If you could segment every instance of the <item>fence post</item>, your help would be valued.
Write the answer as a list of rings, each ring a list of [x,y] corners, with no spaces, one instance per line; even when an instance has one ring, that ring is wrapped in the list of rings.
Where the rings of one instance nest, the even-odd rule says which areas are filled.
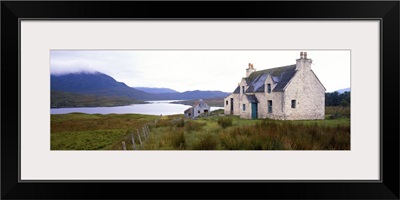
[[[132,132],[131,135],[133,147],[133,150],[136,150],[136,146],[134,138],[134,134]]]
[[[126,147],[125,141],[122,141],[122,146],[123,150],[127,150]]]
[[[143,148],[143,146],[140,135],[138,128],[137,130],[138,137],[140,144],[141,148]]]
[[[148,125],[146,125],[148,136],[150,134],[150,130]]]
[[[149,131],[147,129],[147,125],[144,125],[143,128],[146,134],[146,137],[149,138]]]
[[[146,131],[144,127],[142,127],[142,132],[144,136],[144,140],[146,141],[147,140],[147,136]]]

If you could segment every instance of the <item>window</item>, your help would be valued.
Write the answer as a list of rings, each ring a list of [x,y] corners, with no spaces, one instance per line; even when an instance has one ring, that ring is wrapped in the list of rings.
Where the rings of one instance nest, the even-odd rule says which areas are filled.
[[[245,111],[245,104],[243,104],[243,111]]]
[[[242,86],[242,91],[243,95],[245,92],[245,88],[246,87]]]
[[[268,113],[272,113],[272,100],[268,100]]]
[[[207,108],[205,111],[204,109],[204,113],[208,113],[208,112]]]
[[[267,84],[267,92],[270,93],[271,93],[271,84]]]
[[[291,108],[296,108],[296,100],[291,100]]]
[[[226,105],[228,105],[228,101],[226,101]]]
[[[200,113],[200,110],[198,110],[198,113]]]
[[[189,118],[191,115],[191,113],[188,113]]]

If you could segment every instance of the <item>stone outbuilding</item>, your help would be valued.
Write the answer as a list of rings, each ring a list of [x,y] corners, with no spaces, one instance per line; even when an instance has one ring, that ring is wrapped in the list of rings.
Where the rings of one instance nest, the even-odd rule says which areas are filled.
[[[192,119],[196,118],[200,116],[205,116],[209,114],[210,110],[210,106],[209,106],[201,99],[197,102],[191,107],[185,110],[184,113],[185,117],[192,118]]]
[[[241,118],[252,119],[263,118],[267,118],[285,120],[301,120],[324,119],[325,113],[325,88],[311,68],[312,59],[307,58],[307,52],[300,52],[300,59],[296,59],[296,64],[257,71],[251,63],[246,70],[246,77],[243,77],[237,88],[228,96],[224,100],[224,115],[237,115]]]

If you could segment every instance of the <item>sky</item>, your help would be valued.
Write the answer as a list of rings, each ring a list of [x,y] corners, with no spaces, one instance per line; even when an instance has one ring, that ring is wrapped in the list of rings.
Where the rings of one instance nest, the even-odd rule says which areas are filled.
[[[119,82],[123,82],[131,87],[148,87],[169,88],[180,92],[196,90],[217,90],[225,92],[233,92],[243,77],[245,77],[248,64],[252,63],[255,69],[259,70],[295,64],[297,59],[300,58],[300,51],[307,51],[307,57],[313,60],[311,68],[325,87],[327,92],[331,92],[337,90],[350,87],[350,50],[295,50],[291,51],[287,50],[243,50],[51,50],[50,55],[50,70],[51,74],[61,74],[81,72],[100,72],[109,75]]]

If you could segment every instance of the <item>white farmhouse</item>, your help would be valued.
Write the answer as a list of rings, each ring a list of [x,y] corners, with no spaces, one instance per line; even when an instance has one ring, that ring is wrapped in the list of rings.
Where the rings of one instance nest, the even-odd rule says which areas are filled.
[[[237,88],[228,96],[224,100],[224,111],[225,115],[237,115],[241,118],[251,119],[264,118],[268,118],[284,120],[323,119],[325,114],[325,88],[311,68],[312,59],[307,58],[307,52],[300,52],[300,59],[296,59],[296,64],[257,71],[251,63],[246,70],[246,77],[243,77]]]
[[[201,99],[200,98],[198,102],[197,102],[191,107],[185,110],[184,113],[185,117],[188,117],[193,119],[196,118],[201,115],[208,115],[210,111],[210,106],[209,106]]]

